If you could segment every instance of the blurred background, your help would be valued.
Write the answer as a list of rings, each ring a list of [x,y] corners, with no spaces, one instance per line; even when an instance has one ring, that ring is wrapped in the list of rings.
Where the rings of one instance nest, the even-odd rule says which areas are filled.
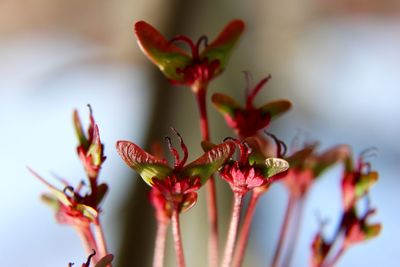
[[[299,133],[306,140],[319,140],[323,149],[339,143],[350,143],[355,154],[371,146],[378,148],[377,157],[371,159],[373,166],[380,174],[380,180],[371,193],[372,205],[379,210],[373,221],[383,222],[383,231],[377,239],[350,249],[340,261],[338,266],[398,266],[400,251],[399,173],[400,145],[399,102],[400,66],[400,1],[342,0],[334,1],[300,0],[197,1],[125,0],[115,1],[95,0],[1,0],[0,5],[0,144],[1,187],[0,253],[3,266],[67,266],[68,262],[82,263],[86,258],[72,228],[56,224],[51,210],[39,201],[39,195],[47,189],[26,170],[27,165],[51,181],[55,175],[69,179],[74,185],[84,178],[84,172],[75,153],[76,140],[72,124],[72,110],[78,109],[84,122],[88,122],[87,103],[91,104],[99,126],[107,157],[100,179],[108,183],[111,189],[103,205],[105,226],[110,250],[116,257],[116,266],[150,266],[155,227],[152,211],[146,201],[145,186],[119,158],[114,148],[115,141],[125,138],[145,147],[153,140],[162,140],[171,125],[181,132],[191,152],[190,160],[201,153],[198,124],[192,125],[197,118],[197,109],[189,89],[168,85],[156,68],[141,54],[131,30],[135,21],[146,20],[169,37],[179,33],[195,38],[206,33],[212,40],[227,22],[235,18],[246,20],[247,28],[224,74],[211,84],[208,93],[226,92],[238,99],[243,98],[245,85],[241,71],[248,70],[256,81],[271,73],[273,78],[259,96],[259,104],[278,98],[288,98],[295,104],[290,112],[272,123],[270,130],[288,143]],[[326,232],[335,226],[340,206],[339,176],[341,168],[334,168],[317,183],[309,196],[293,266],[308,266],[311,240],[318,228],[317,214],[331,220]],[[286,192],[282,185],[274,185],[258,206],[245,266],[266,266],[271,259],[286,204]],[[207,226],[204,194],[200,194],[199,205],[182,216],[183,237],[188,266],[206,266],[206,244],[205,233]],[[226,184],[218,181],[221,237],[224,238],[230,210],[230,196]],[[210,106],[212,137],[215,143],[232,134],[219,114]],[[174,266],[174,253],[169,246],[166,266]]]

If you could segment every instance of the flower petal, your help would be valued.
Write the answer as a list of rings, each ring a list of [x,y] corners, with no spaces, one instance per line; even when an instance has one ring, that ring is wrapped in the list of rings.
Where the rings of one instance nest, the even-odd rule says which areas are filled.
[[[172,168],[167,165],[165,161],[157,158],[151,155],[143,150],[138,146],[131,142],[127,141],[118,141],[116,145],[117,150],[119,154],[128,166],[135,170],[144,180],[147,184],[152,185],[152,178],[155,177],[158,179],[163,179],[168,176],[172,173]]]
[[[192,177],[196,177],[200,178],[201,184],[204,184],[212,174],[218,170],[227,159],[231,157],[235,150],[236,146],[234,142],[230,141],[227,141],[223,143],[214,147],[205,153],[200,157],[183,168],[180,174],[184,177],[187,176]]]
[[[177,46],[170,42],[153,27],[149,24],[143,21],[140,21],[135,24],[134,29],[139,45],[144,54],[159,68],[168,79],[180,82],[184,81],[183,75],[177,73],[177,69],[183,69],[192,63],[192,60],[186,52]]]
[[[241,20],[233,20],[227,25],[225,27],[214,41],[205,48],[201,54],[201,59],[207,58],[209,62],[216,60],[219,62],[219,66],[214,75],[221,73],[224,69],[229,59],[230,54],[233,48],[240,37],[244,30],[245,26],[244,22]]]

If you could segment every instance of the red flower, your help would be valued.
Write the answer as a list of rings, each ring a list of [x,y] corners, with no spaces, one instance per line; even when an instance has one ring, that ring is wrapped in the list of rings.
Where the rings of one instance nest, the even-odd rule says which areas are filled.
[[[246,98],[246,104],[244,109],[240,104],[230,97],[226,95],[217,93],[212,96],[212,102],[224,117],[229,127],[235,130],[235,133],[242,139],[256,135],[258,131],[263,129],[268,126],[271,120],[277,116],[287,111],[291,107],[291,103],[287,100],[279,100],[268,103],[260,107],[256,108],[253,103],[255,97],[265,84],[271,77],[271,75],[261,80],[254,88],[250,88],[249,76],[246,72],[247,83]]]
[[[347,159],[345,168],[342,180],[342,197],[343,201],[344,209],[347,210],[353,207],[358,200],[367,194],[372,185],[376,183],[378,179],[378,173],[375,171],[371,171],[371,167],[369,163],[365,162],[363,158],[364,157],[364,153],[358,158],[358,162],[354,168],[351,157]]]
[[[189,37],[181,35],[174,37],[170,42],[153,27],[144,21],[140,21],[135,24],[134,30],[140,47],[144,53],[162,72],[172,83],[187,85],[191,86],[196,83],[205,84],[218,75],[223,72],[233,48],[243,31],[245,26],[243,21],[239,20],[234,20],[228,24],[214,41],[209,44],[207,42],[207,37],[201,36],[195,44]],[[189,45],[191,55],[173,43],[177,41],[183,41]],[[204,44],[204,49],[200,51],[202,44]]]
[[[79,116],[78,111],[74,110],[73,116],[75,129],[79,142],[79,144],[77,148],[77,152],[84,166],[86,172],[89,178],[93,180],[97,179],[102,164],[106,158],[103,153],[104,147],[102,143],[101,143],[98,126],[95,122],[90,105],[88,105],[90,113],[90,124],[87,131],[87,136],[84,132]]]
[[[285,160],[278,158],[265,158],[254,145],[256,143],[252,141],[253,147],[250,147],[248,143],[235,140],[235,142],[239,149],[239,159],[235,161],[227,162],[220,172],[221,177],[228,182],[235,193],[244,194],[251,190],[271,183],[276,180],[278,174],[285,171],[289,168],[289,164]]]
[[[283,181],[291,194],[297,198],[301,198],[305,196],[315,181],[323,172],[336,163],[340,161],[344,161],[348,156],[349,158],[350,151],[348,147],[344,145],[339,145],[320,153],[316,152],[317,143],[313,143],[315,144],[307,145],[302,149],[285,158],[290,163],[290,168],[283,179]]]
[[[128,141],[118,141],[116,145],[118,152],[124,161],[141,176],[146,183],[160,191],[167,201],[181,212],[186,210],[194,205],[197,199],[197,190],[206,183],[209,177],[222,166],[227,159],[231,156],[235,149],[235,144],[230,141],[225,142],[208,151],[196,160],[186,165],[185,166],[188,156],[188,150],[180,135],[177,133],[183,153],[183,157],[181,160],[176,149],[173,147],[169,138],[167,138],[169,149],[173,155],[175,160],[174,166],[170,168],[165,159],[159,159],[149,154],[133,143]]]

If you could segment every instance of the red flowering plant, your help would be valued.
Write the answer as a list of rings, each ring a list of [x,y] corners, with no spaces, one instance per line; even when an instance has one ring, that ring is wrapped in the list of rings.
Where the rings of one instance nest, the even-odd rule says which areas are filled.
[[[92,257],[95,264],[103,262],[103,264],[97,266],[111,266],[112,255],[108,253],[105,239],[100,219],[101,209],[100,205],[108,190],[107,184],[98,182],[98,175],[105,158],[103,154],[103,145],[101,142],[98,127],[93,117],[91,108],[89,105],[90,115],[90,124],[88,128],[87,134],[85,134],[76,109],[73,114],[74,125],[79,142],[77,149],[78,155],[86,172],[89,183],[89,191],[85,193],[81,193],[86,186],[85,181],[81,181],[78,186],[74,188],[66,180],[60,180],[64,187],[63,189],[59,189],[30,169],[31,172],[52,191],[42,195],[42,199],[54,209],[56,214],[56,220],[61,224],[65,224],[73,226],[80,237],[85,248],[86,253],[91,255],[88,259],[87,267]]]
[[[140,176],[149,185],[148,198],[154,208],[157,225],[157,231],[154,249],[153,267],[163,267],[167,232],[172,227],[177,266],[182,267],[186,266],[180,228],[180,214],[194,207],[198,200],[198,192],[205,185],[207,196],[209,227],[208,267],[219,266],[219,240],[218,217],[214,176],[218,176],[228,183],[233,193],[233,207],[221,267],[239,267],[243,265],[252,221],[258,201],[272,185],[280,183],[286,186],[288,195],[286,211],[270,267],[290,267],[300,227],[304,203],[312,187],[332,165],[342,164],[344,169],[341,185],[343,209],[334,238],[328,239],[319,231],[312,242],[310,267],[333,267],[348,247],[377,236],[382,228],[380,223],[370,224],[369,219],[375,210],[370,207],[368,202],[364,211],[360,210],[360,201],[368,198],[370,186],[377,181],[378,174],[370,168],[362,155],[355,166],[352,160],[350,149],[347,145],[339,145],[320,152],[317,143],[305,144],[302,148],[288,150],[284,142],[266,131],[271,121],[291,108],[291,102],[283,99],[272,101],[260,106],[254,104],[256,98],[271,76],[262,79],[253,87],[250,75],[245,73],[247,88],[243,106],[229,95],[215,93],[211,100],[215,107],[224,117],[234,137],[228,137],[220,144],[214,145],[211,140],[207,111],[206,94],[210,83],[226,69],[231,53],[244,32],[245,24],[240,20],[233,20],[227,24],[214,41],[209,43],[204,35],[194,42],[187,36],[179,35],[168,39],[147,22],[140,21],[135,24],[134,30],[139,46],[147,57],[158,67],[170,83],[190,87],[196,98],[199,110],[200,131],[202,136],[201,144],[205,152],[196,159],[187,164],[189,151],[180,134],[172,129],[178,140],[181,152],[174,146],[170,137],[165,138],[174,162],[170,165],[161,152],[148,153],[135,143],[128,141],[117,141],[116,149],[122,160]],[[88,267],[92,261],[95,267],[111,266],[112,255],[108,254],[100,221],[101,203],[108,189],[106,184],[98,182],[98,176],[105,159],[97,125],[90,110],[90,125],[85,135],[77,111],[74,112],[74,123],[79,142],[77,151],[89,181],[87,193],[82,193],[86,186],[82,181],[75,189],[67,181],[62,181],[64,188],[58,189],[33,172],[36,176],[50,188],[51,192],[42,197],[55,208],[57,221],[72,225],[81,237],[90,256],[82,266]],[[189,50],[182,48],[177,42],[187,43]],[[247,203],[242,200],[247,194],[249,199]]]

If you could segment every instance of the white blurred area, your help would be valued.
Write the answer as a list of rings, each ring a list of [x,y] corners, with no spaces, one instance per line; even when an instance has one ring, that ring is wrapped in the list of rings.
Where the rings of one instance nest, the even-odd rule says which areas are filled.
[[[1,133],[0,144],[1,180],[2,192],[0,196],[1,208],[0,246],[2,266],[65,266],[70,262],[80,265],[88,257],[83,252],[80,241],[70,227],[58,225],[55,221],[52,210],[38,200],[40,193],[46,192],[47,188],[29,173],[26,167],[30,167],[51,182],[61,187],[53,175],[67,179],[74,185],[86,177],[76,154],[77,141],[72,122],[72,110],[78,109],[82,120],[87,128],[89,112],[86,104],[91,104],[95,118],[99,126],[101,139],[105,146],[106,160],[100,176],[100,181],[108,183],[110,190],[103,204],[104,209],[103,222],[111,251],[117,251],[118,243],[118,222],[111,221],[111,217],[121,217],[118,213],[132,183],[125,178],[129,177],[129,170],[120,160],[114,146],[117,140],[126,139],[141,143],[152,107],[151,103],[152,95],[147,76],[143,70],[132,64],[115,61],[98,61],[107,52],[106,48],[75,36],[33,33],[35,34],[3,39],[0,45],[0,101],[1,111],[0,115]]]

